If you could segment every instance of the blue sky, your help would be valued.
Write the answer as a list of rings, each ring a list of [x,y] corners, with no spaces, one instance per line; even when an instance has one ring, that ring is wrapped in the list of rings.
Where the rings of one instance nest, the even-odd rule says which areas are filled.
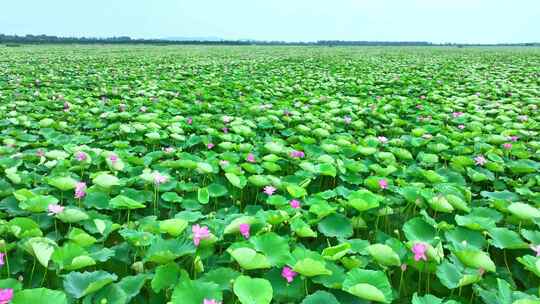
[[[47,34],[63,36],[83,36],[102,37],[127,35],[138,38],[158,38],[176,36],[192,37],[215,36],[227,39],[246,39],[301,41],[308,41],[329,39],[350,40],[415,41],[477,43],[518,42],[540,41],[540,0],[265,0],[80,0],[4,0],[0,7],[0,33],[13,34]]]

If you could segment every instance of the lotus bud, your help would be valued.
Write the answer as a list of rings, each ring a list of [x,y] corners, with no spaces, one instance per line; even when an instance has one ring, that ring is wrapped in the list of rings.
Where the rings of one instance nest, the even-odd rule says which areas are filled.
[[[131,269],[132,269],[138,273],[140,273],[144,272],[144,263],[141,261],[137,261],[139,262],[136,262],[132,264]]]
[[[352,224],[355,229],[362,228],[366,228],[367,226],[367,225],[364,219],[360,216],[354,216],[352,220]]]
[[[201,256],[196,256],[194,260],[194,268],[197,273],[205,272],[204,271],[204,266],[200,257]]]

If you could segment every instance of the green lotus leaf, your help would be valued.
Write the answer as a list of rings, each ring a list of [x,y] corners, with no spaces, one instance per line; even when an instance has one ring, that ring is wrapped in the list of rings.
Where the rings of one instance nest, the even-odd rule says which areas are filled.
[[[370,301],[385,303],[391,303],[393,299],[392,289],[386,276],[383,272],[370,270],[358,269],[354,269],[349,272],[343,284],[343,290],[360,298]]]
[[[234,283],[233,289],[234,293],[242,304],[270,304],[272,300],[273,296],[273,292],[272,285],[266,279],[254,278],[242,275],[237,278]]]
[[[367,252],[380,264],[386,266],[401,266],[401,261],[399,256],[390,246],[383,244],[373,244],[366,248]]]

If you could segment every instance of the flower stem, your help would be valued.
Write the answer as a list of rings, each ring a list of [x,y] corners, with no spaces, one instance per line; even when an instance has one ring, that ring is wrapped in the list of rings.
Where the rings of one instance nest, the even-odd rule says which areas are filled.
[[[6,245],[4,243],[4,256],[6,268],[7,274],[7,278],[10,278],[10,272],[9,257],[8,257]]]
[[[402,269],[400,276],[399,286],[398,293],[399,297],[401,295],[402,285],[403,278],[404,274],[404,272]]]
[[[30,284],[29,287],[32,287],[33,283],[32,285],[33,277],[34,273],[36,264],[36,258],[34,257],[33,265],[32,267],[29,283]]]
[[[42,279],[40,283],[40,287],[43,287],[43,285],[45,281],[46,276],[47,276],[48,269],[45,266],[44,268],[44,273]]]

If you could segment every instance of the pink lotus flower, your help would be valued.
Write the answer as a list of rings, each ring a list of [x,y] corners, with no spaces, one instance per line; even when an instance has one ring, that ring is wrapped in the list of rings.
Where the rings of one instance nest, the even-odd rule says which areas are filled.
[[[250,225],[246,223],[244,223],[239,225],[239,230],[242,236],[246,239],[248,239],[250,236]]]
[[[509,140],[513,142],[517,142],[519,138],[518,136],[511,136],[507,138],[509,139]]]
[[[194,120],[190,117],[186,119],[188,120],[186,121],[188,125],[191,125],[193,121]]]
[[[301,204],[300,201],[296,200],[297,199],[292,199],[291,201],[290,199],[290,203],[289,201],[291,207],[294,209],[296,209],[300,208]]]
[[[208,143],[207,146],[208,149],[212,149],[215,145],[212,143]]]
[[[115,164],[118,160],[119,159],[117,155],[113,154],[109,156],[109,161],[113,164]]]
[[[286,108],[283,112],[283,115],[286,116],[290,116],[291,114],[292,113],[288,110]]]
[[[388,189],[388,182],[384,179],[380,179],[378,182],[380,188],[383,189]]]
[[[222,304],[222,302],[217,300],[211,299],[206,299],[206,297],[203,301],[203,304]]]
[[[53,216],[63,212],[65,208],[66,207],[56,204],[51,204],[49,205],[48,206],[48,214],[49,216]]]
[[[352,121],[351,117],[349,116],[344,116],[344,123],[346,124],[350,124]]]
[[[291,157],[296,158],[303,158],[305,157],[305,153],[303,151],[293,150],[291,153]]]
[[[479,155],[474,158],[474,160],[476,165],[482,166],[487,163],[487,161],[484,156],[480,155]]]
[[[255,157],[252,153],[249,153],[246,158],[246,162],[247,161],[251,163],[255,163],[256,162]]]
[[[84,197],[86,194],[85,190],[86,192],[87,187],[86,183],[82,182],[78,182],[76,185],[75,191],[75,195],[73,196],[77,199],[80,199]]]
[[[281,275],[284,279],[285,278],[288,283],[291,283],[297,275],[298,274],[289,267],[285,266],[286,267],[283,267]]]
[[[536,257],[539,257],[540,255],[540,245],[530,245],[530,249],[534,251],[536,255]]]
[[[423,94],[422,96],[421,94],[420,99],[425,99],[426,98]]]
[[[454,118],[458,118],[464,114],[463,112],[453,112],[452,115]]]
[[[11,288],[8,288],[4,289],[0,289],[0,304],[9,304],[13,297],[13,289]]]
[[[5,264],[5,263],[4,259],[5,255],[4,253],[0,252],[0,266],[6,265]]]
[[[271,186],[265,186],[263,192],[266,194],[270,196],[274,194],[274,193],[277,189],[275,187]]]
[[[462,130],[465,129],[465,125],[461,124],[457,126],[459,127],[458,128]]]
[[[166,147],[165,149],[164,147],[164,152],[168,154],[173,153],[175,149],[172,147]]]
[[[204,226],[205,227],[202,227],[198,224],[192,226],[193,240],[195,246],[199,246],[201,240],[209,238],[210,235],[208,227]]]
[[[147,111],[147,107],[143,106],[141,106],[140,109],[141,112],[146,112]]]
[[[155,171],[154,178],[154,184],[157,186],[166,182],[167,182],[168,178],[167,176],[160,174],[162,173],[156,172]]]
[[[229,165],[229,161],[225,160],[222,160],[219,162],[220,166],[225,166]]]
[[[40,149],[36,151],[36,156],[40,157],[44,157],[45,156],[45,152],[41,149]]]
[[[222,129],[223,133],[227,134],[229,131],[230,130],[226,127],[223,127]]]
[[[414,255],[414,260],[418,262],[418,261],[422,260],[427,261],[426,250],[427,252],[427,246],[423,243],[417,243],[413,245],[412,250],[412,251]]]
[[[80,152],[77,152],[75,157],[77,161],[81,162],[86,160],[87,158],[87,157],[86,153],[82,152],[78,151]]]
[[[378,136],[377,138],[380,143],[385,144],[389,141],[388,140],[386,137],[382,136]]]
[[[512,148],[512,144],[510,143],[504,143],[503,146],[503,148],[508,150]]]

